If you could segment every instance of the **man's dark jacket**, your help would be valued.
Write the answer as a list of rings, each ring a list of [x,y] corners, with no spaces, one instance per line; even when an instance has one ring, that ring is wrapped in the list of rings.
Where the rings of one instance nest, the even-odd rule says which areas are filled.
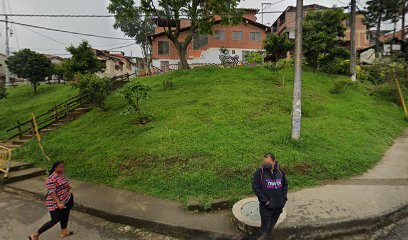
[[[271,209],[281,209],[284,207],[287,200],[288,183],[284,171],[280,170],[278,164],[276,164],[273,170],[264,167],[260,168],[255,172],[252,185],[253,190],[257,196],[259,201],[261,205],[266,206]]]

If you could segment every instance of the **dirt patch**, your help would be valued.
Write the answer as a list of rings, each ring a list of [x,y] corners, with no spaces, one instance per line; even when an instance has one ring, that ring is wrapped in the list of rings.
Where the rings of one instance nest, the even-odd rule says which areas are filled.
[[[282,170],[284,170],[286,174],[295,175],[305,175],[309,172],[311,171],[312,167],[313,166],[309,163],[304,163],[300,164],[297,164],[289,166],[281,166]]]

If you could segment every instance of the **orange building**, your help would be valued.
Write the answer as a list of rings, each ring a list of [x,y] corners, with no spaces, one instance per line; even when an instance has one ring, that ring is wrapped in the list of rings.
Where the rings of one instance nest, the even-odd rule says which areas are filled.
[[[276,33],[280,35],[284,33],[288,35],[290,39],[295,39],[295,27],[296,11],[296,7],[290,5],[278,18],[272,25],[272,32]],[[357,49],[361,49],[370,46],[369,38],[367,32],[367,27],[364,23],[364,17],[365,17],[363,12],[357,12],[356,31],[356,45]],[[304,5],[304,16],[306,16],[308,12],[319,10],[329,9],[324,6],[316,4],[312,4],[310,5]],[[344,24],[346,28],[344,41],[348,44],[350,40],[350,20],[345,20]]]
[[[219,17],[214,21],[212,28],[213,35],[205,34],[195,36],[187,48],[187,57],[189,64],[218,64],[221,62],[219,58],[220,52],[220,48],[225,48],[229,50],[231,55],[239,56],[239,60],[245,60],[245,56],[248,52],[257,51],[263,51],[263,41],[271,28],[256,21],[257,9],[244,9],[245,13],[241,23],[237,25],[221,25],[221,21]],[[151,36],[152,48],[152,61],[154,66],[163,68],[169,65],[179,64],[179,59],[177,51],[173,43],[166,36],[162,27],[158,24],[155,31],[155,34]],[[179,37],[180,41],[184,40],[188,35],[190,28],[190,22],[187,18],[181,21],[181,33]]]

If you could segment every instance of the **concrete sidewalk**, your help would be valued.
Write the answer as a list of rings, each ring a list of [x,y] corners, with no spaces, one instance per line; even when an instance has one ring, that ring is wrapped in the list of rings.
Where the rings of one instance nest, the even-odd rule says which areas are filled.
[[[276,231],[278,239],[292,239],[327,238],[341,235],[358,233],[380,227],[392,221],[408,216],[408,128],[387,152],[379,164],[374,168],[361,176],[355,178],[337,181],[326,185],[289,193],[287,207],[287,217]],[[231,224],[232,214],[230,210],[226,210],[210,213],[195,214],[187,212],[182,205],[177,202],[149,197],[130,192],[99,185],[71,180],[78,209],[105,219],[125,224],[140,226],[162,233],[179,235],[191,238],[201,236],[205,239],[240,239],[245,236]],[[39,177],[6,185],[6,190],[32,194],[38,197],[43,197],[45,193],[44,178]]]

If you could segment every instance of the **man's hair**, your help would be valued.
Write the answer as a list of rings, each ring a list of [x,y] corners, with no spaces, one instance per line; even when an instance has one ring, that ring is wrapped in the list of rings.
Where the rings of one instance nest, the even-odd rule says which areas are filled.
[[[275,161],[275,157],[273,153],[269,152],[271,153],[267,153],[263,156],[266,158],[271,157],[272,160]]]

